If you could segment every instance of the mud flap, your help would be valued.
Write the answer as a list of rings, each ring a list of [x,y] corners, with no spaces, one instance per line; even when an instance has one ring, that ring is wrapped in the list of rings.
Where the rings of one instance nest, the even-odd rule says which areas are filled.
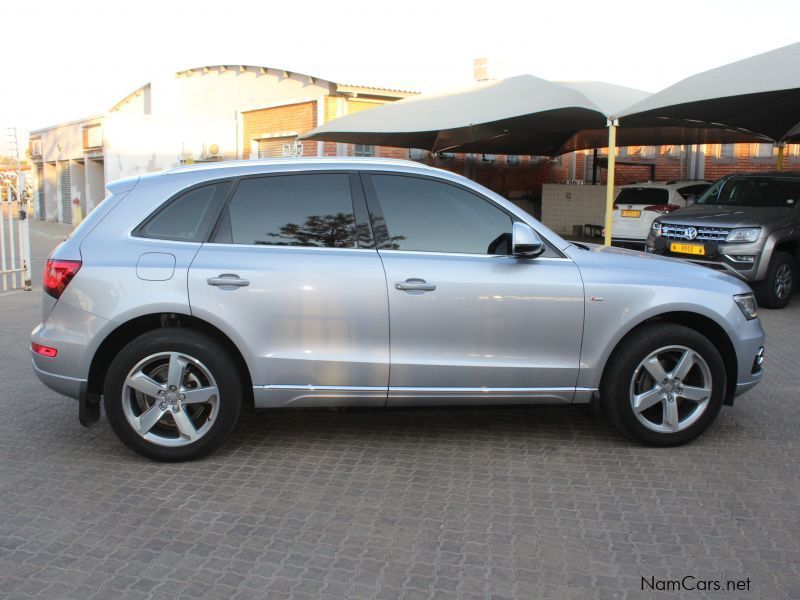
[[[80,424],[87,428],[97,423],[100,418],[100,395],[94,394],[89,394],[86,390],[87,383],[85,381],[81,387],[79,398],[79,420]]]

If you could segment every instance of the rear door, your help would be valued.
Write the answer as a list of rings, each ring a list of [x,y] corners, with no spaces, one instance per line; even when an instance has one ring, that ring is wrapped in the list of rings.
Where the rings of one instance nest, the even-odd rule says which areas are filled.
[[[265,175],[238,180],[210,243],[203,244],[190,269],[189,294],[193,314],[219,327],[233,339],[250,365],[257,406],[354,404],[385,405],[389,371],[389,331],[386,283],[380,258],[372,242],[368,225],[355,216],[367,214],[358,176],[340,172]]]

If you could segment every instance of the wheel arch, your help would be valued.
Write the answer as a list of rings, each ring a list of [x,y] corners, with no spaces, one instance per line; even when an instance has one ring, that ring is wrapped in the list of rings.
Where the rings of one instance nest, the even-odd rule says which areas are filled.
[[[719,351],[725,366],[726,376],[726,384],[724,404],[732,406],[738,378],[738,365],[736,351],[730,338],[722,326],[709,317],[698,313],[687,311],[672,311],[651,316],[635,325],[619,339],[605,361],[601,378],[605,377],[610,359],[621,345],[643,328],[654,323],[670,323],[687,327],[694,330],[708,338]]]
[[[152,313],[136,317],[118,326],[105,337],[95,352],[90,365],[86,391],[88,395],[98,398],[102,394],[106,373],[113,360],[124,346],[138,336],[153,330],[180,327],[201,331],[211,336],[224,345],[239,366],[242,381],[246,383],[244,391],[245,407],[252,410],[254,406],[252,379],[246,360],[237,346],[224,332],[208,322],[191,315],[175,313]]]

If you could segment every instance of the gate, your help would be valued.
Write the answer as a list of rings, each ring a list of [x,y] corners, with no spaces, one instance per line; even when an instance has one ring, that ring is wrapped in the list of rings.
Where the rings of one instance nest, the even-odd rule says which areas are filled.
[[[31,290],[31,273],[29,223],[30,210],[27,202],[23,202],[16,199],[12,201],[2,200],[0,195],[0,290],[4,291],[18,289]]]
[[[62,222],[68,224],[72,224],[72,217],[71,181],[69,165],[69,161],[60,161],[58,164],[58,173],[60,193],[62,208]]]

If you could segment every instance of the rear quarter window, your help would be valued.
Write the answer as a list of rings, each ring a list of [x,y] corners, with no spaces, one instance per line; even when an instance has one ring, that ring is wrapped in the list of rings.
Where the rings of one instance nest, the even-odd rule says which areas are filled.
[[[190,242],[200,242],[205,241],[215,220],[221,206],[230,187],[229,180],[190,189],[182,193],[157,210],[135,230],[134,236],[157,239]]]

